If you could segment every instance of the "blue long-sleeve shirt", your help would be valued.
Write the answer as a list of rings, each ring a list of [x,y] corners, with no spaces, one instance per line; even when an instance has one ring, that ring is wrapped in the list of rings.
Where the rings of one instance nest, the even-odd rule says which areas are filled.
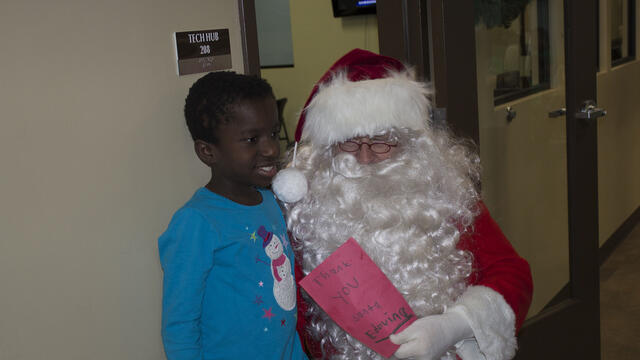
[[[296,332],[295,283],[292,267],[294,259],[281,210],[270,191],[261,190],[262,203],[253,207],[238,204],[201,187],[186,204],[175,213],[166,231],[159,237],[159,254],[164,273],[163,286],[162,334],[166,356],[170,360],[204,359],[306,359]]]

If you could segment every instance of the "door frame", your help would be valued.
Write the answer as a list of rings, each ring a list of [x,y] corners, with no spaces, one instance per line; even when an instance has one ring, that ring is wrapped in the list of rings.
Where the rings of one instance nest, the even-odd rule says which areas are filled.
[[[597,0],[564,0],[566,107],[566,124],[569,255],[570,277],[568,291],[539,313],[525,322],[518,336],[519,349],[516,359],[600,359],[600,336],[598,234],[597,120],[580,120],[574,115],[580,111],[582,101],[596,98],[597,50]],[[446,120],[456,134],[472,139],[479,145],[479,134],[475,50],[474,0],[378,0],[378,28],[381,54],[398,58],[415,67],[419,76],[431,80],[436,91],[435,108],[446,115]]]
[[[237,0],[238,3],[239,19],[242,42],[244,73],[250,75],[260,76],[260,65],[256,17],[255,4],[255,0]]]
[[[449,127],[456,135],[474,140],[479,145],[479,125],[477,121],[468,121],[478,117],[475,58],[475,42],[473,5],[461,4],[457,1],[405,0],[377,0],[377,10],[380,53],[396,58],[414,67],[418,78],[431,81],[435,89],[434,106],[436,120],[446,119]],[[449,62],[445,60],[458,58],[466,61]],[[474,79],[471,87],[469,79]],[[448,43],[456,46],[444,46]],[[472,58],[472,62],[467,61]]]

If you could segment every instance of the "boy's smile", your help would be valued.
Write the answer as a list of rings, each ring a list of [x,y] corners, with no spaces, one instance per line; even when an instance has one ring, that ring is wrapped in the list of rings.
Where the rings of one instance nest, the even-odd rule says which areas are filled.
[[[258,166],[258,172],[263,176],[271,178],[275,175],[277,171],[277,167],[274,165],[266,165],[264,166]]]
[[[247,205],[254,205],[261,202],[261,198],[255,187],[267,188],[276,174],[280,150],[279,138],[280,128],[275,100],[269,96],[265,98],[243,100],[233,105],[229,113],[228,121],[219,124],[216,130],[216,143],[208,145],[211,151],[212,180],[205,186],[210,190],[237,202]]]

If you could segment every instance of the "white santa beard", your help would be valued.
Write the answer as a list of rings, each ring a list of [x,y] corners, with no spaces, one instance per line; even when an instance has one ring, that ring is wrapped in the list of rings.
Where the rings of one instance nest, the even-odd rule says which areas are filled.
[[[471,255],[456,249],[460,224],[469,225],[473,218],[478,195],[468,175],[473,169],[468,157],[457,154],[458,163],[443,155],[431,140],[409,132],[398,135],[401,144],[406,144],[394,158],[373,165],[359,165],[353,156],[345,154],[309,157],[315,160],[306,167],[310,181],[309,196],[288,208],[289,227],[303,252],[303,272],[309,273],[350,237],[354,237],[404,296],[418,316],[440,313],[466,289],[465,280],[471,272]],[[311,307],[311,329],[320,339],[324,338],[343,353],[335,358],[356,359],[381,358],[344,332],[312,302]]]

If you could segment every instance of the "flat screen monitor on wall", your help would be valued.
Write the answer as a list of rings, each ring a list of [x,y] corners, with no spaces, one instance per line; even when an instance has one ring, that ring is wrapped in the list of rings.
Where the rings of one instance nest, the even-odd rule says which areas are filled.
[[[333,11],[334,17],[339,17],[356,15],[367,14],[374,14],[376,11],[376,0],[332,0]]]

